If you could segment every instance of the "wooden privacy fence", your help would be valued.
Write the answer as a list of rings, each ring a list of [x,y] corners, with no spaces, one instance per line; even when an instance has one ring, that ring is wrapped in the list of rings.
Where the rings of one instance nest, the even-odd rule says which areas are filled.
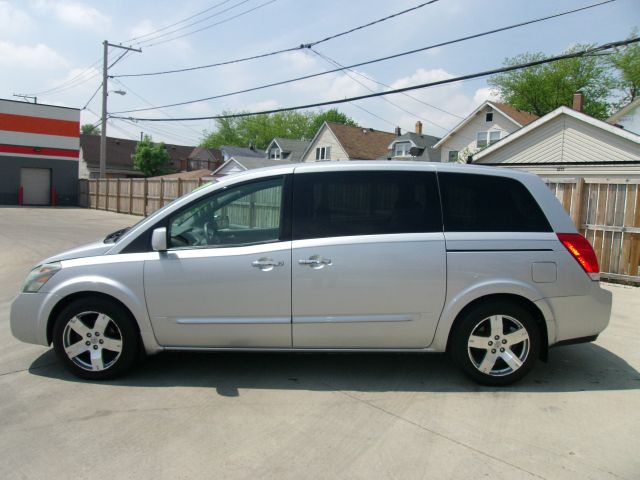
[[[544,179],[583,235],[591,242],[597,254],[603,278],[640,283],[640,179],[610,181],[601,179]],[[79,197],[81,206],[137,215],[148,215],[180,196],[193,190],[203,184],[203,180],[157,179],[102,179],[98,180],[80,180]],[[254,208],[261,208],[260,218],[270,218],[278,213],[274,209],[275,202],[270,196],[273,192],[266,196],[252,197],[250,203],[234,205],[235,211],[224,212],[231,217],[243,218],[248,215],[255,215]]]
[[[177,198],[194,190],[205,183],[200,179],[191,180],[173,179],[107,179],[91,180],[81,179],[79,183],[79,205],[84,207],[136,215],[148,215]]]
[[[640,283],[640,178],[627,181],[618,180],[612,181],[600,179],[567,179],[557,180],[546,179],[547,183],[583,235],[590,241],[598,257],[602,277],[636,283]]]

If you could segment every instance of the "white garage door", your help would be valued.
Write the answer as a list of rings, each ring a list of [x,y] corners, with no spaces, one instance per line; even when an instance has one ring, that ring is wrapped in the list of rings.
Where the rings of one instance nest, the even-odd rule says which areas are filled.
[[[23,205],[50,205],[51,169],[31,168],[21,168],[21,185],[23,188]]]

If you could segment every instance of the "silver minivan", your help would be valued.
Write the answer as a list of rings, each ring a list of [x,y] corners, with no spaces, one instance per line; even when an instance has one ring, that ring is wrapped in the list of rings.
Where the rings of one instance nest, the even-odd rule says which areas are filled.
[[[541,179],[531,174],[488,167],[410,162],[364,162],[291,164],[237,174],[179,198],[129,229],[117,231],[100,241],[45,259],[29,274],[10,311],[13,335],[24,342],[53,346],[62,363],[77,376],[92,380],[112,378],[131,368],[140,354],[172,350],[340,351],[448,352],[466,375],[485,385],[506,385],[523,377],[539,358],[546,359],[549,346],[593,341],[609,322],[612,295],[599,286],[599,269],[595,253]]]

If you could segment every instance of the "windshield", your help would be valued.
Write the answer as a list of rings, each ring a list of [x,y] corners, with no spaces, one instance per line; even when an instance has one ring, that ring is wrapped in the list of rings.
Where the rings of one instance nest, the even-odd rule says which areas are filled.
[[[111,233],[106,236],[103,242],[106,243],[117,243],[129,230],[133,229],[143,222],[147,221],[162,214],[165,210],[172,206],[173,202],[170,202],[165,205],[148,216],[144,217],[133,225],[129,227],[117,230]],[[186,194],[178,198],[182,198],[198,190],[211,184],[206,184],[193,191]]]

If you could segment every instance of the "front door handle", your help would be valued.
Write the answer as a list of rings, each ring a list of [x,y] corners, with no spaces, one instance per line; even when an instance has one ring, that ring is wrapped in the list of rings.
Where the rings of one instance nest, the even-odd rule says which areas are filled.
[[[298,264],[309,266],[314,269],[319,269],[325,267],[323,266],[328,266],[332,265],[331,259],[324,258],[318,255],[314,255],[306,259],[302,259],[298,260]]]
[[[270,271],[277,267],[284,266],[284,261],[275,261],[270,258],[264,257],[259,259],[252,262],[252,266],[258,268],[263,271]]]

